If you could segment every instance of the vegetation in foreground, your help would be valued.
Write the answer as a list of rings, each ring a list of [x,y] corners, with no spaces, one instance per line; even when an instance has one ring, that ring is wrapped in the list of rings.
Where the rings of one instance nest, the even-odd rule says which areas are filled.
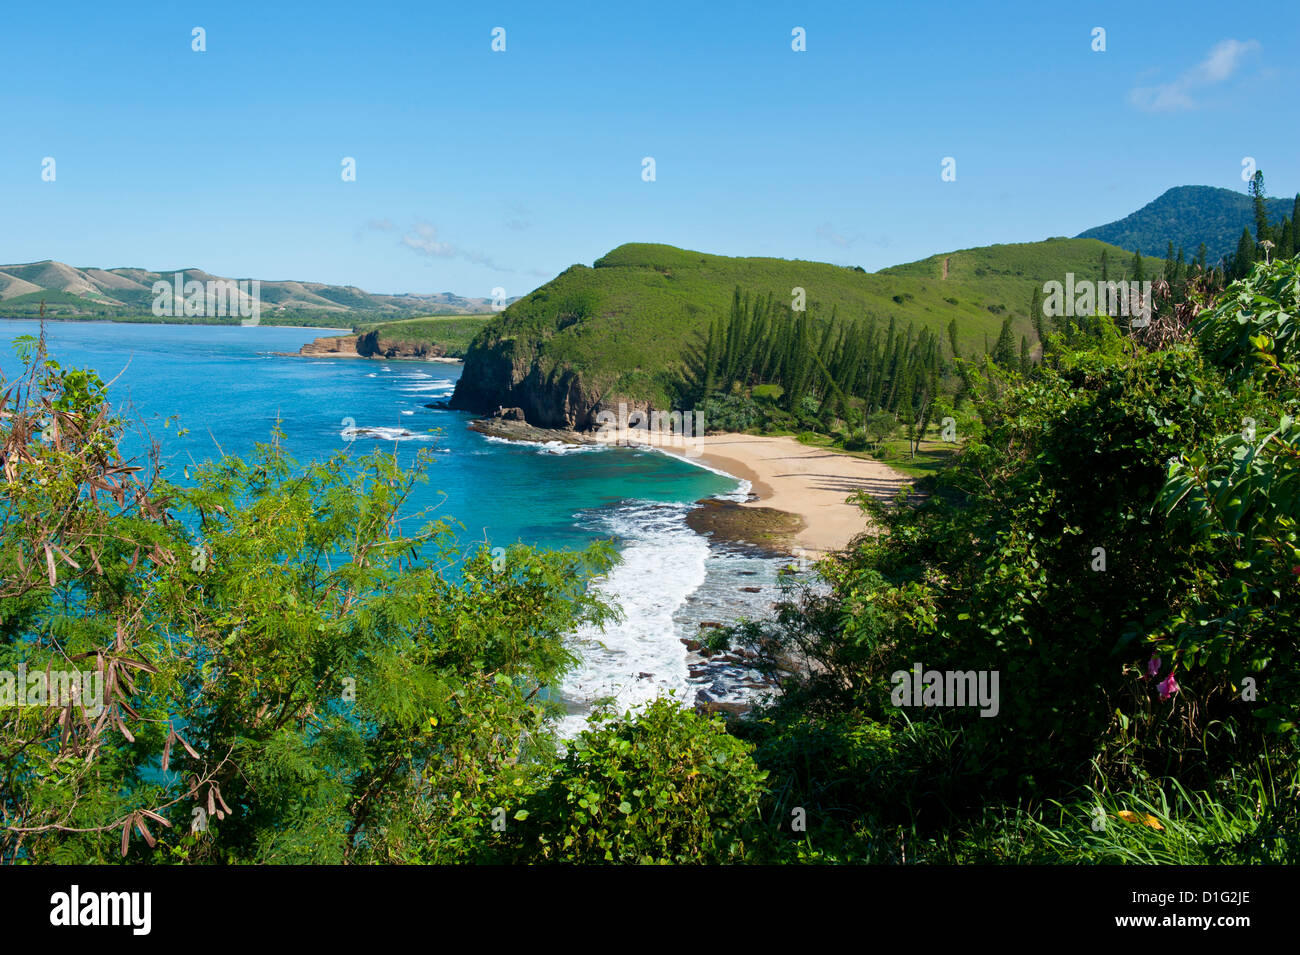
[[[1300,780],[1297,776],[1300,535],[1300,259],[1260,264],[1212,301],[1196,291],[1143,330],[1122,330],[1104,318],[1046,326],[1042,361],[1023,368],[965,362],[968,435],[922,497],[890,507],[860,501],[888,529],[820,565],[828,590],[794,579],[775,617],[733,630],[784,683],[781,698],[727,727],[664,700],[636,714],[603,714],[561,754],[548,722],[547,688],[571,662],[562,636],[578,622],[612,614],[583,583],[610,567],[611,551],[456,555],[437,524],[415,528],[398,518],[411,479],[383,455],[295,467],[273,440],[252,460],[220,459],[181,488],[117,458],[118,429],[94,375],[58,367],[30,341],[26,374],[5,384],[1,429],[4,475],[0,672],[90,669],[104,675],[105,709],[0,702],[0,858],[10,862],[468,862],[1294,862],[1300,860]],[[998,715],[971,708],[896,705],[892,674],[922,667],[1000,673]]]

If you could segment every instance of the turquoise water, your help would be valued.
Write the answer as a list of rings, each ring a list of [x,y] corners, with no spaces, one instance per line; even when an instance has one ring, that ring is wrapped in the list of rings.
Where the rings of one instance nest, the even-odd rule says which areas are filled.
[[[697,500],[712,496],[743,496],[748,485],[655,451],[605,447],[568,449],[505,443],[467,430],[468,414],[425,406],[449,397],[462,368],[446,363],[278,356],[331,331],[320,329],[50,322],[46,332],[48,353],[64,367],[92,368],[108,382],[111,403],[160,442],[167,478],[184,484],[183,466],[227,453],[245,455],[268,439],[278,419],[289,451],[300,462],[321,459],[350,444],[354,451],[389,450],[409,465],[421,447],[437,452],[427,483],[416,485],[410,504],[458,521],[457,537],[466,548],[481,540],[498,547],[517,541],[546,548],[582,546],[596,539],[614,539],[623,561],[599,584],[625,617],[604,632],[584,631],[571,635],[583,661],[561,687],[570,712],[563,731],[576,732],[593,700],[613,696],[626,707],[669,692],[689,702],[706,682],[714,698],[725,697],[730,688],[689,673],[701,661],[688,655],[681,639],[696,636],[701,621],[761,615],[771,603],[778,562],[716,547],[686,526],[685,515]],[[0,321],[0,374],[9,379],[21,371],[10,343],[16,336],[39,333],[36,321]],[[124,440],[124,453],[141,455],[148,444],[138,433]],[[356,435],[362,429],[387,435],[383,440]]]
[[[467,431],[468,414],[423,406],[449,396],[462,368],[445,363],[273,356],[272,351],[292,352],[329,329],[147,325],[100,323],[48,323],[48,353],[64,367],[93,367],[105,381],[120,375],[109,391],[111,400],[161,441],[169,479],[182,482],[181,465],[226,453],[246,455],[257,441],[267,441],[278,417],[286,434],[286,446],[299,461],[321,459],[349,444],[346,418],[362,429],[406,430],[415,435],[395,441],[361,437],[351,441],[354,450],[393,449],[408,464],[420,447],[438,449],[428,484],[416,488],[414,503],[461,522],[461,541],[489,540],[495,546],[518,541],[546,547],[578,546],[604,535],[605,528],[589,512],[629,499],[683,503],[734,490],[736,482],[658,453],[619,448],[564,454],[533,446],[513,446]],[[10,343],[18,334],[38,334],[37,322],[0,321],[0,371],[10,378],[19,371]],[[177,426],[162,428],[162,418],[179,415]],[[190,430],[186,437],[175,437],[180,426]]]

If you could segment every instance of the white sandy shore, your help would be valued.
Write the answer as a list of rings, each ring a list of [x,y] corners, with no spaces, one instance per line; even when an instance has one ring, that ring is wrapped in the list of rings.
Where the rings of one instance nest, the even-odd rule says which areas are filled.
[[[828,449],[806,446],[791,437],[754,436],[741,434],[720,434],[691,439],[699,455],[686,454],[690,448],[662,446],[661,450],[750,482],[757,499],[743,506],[769,507],[798,515],[806,525],[796,536],[796,543],[802,550],[819,553],[841,549],[867,528],[867,520],[859,508],[845,500],[859,489],[886,500],[893,497],[901,486],[915,481],[878,461],[837,453]]]

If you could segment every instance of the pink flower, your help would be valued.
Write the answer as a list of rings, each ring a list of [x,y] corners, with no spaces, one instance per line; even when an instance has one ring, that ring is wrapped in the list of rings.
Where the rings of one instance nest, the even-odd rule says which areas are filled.
[[[1166,679],[1157,685],[1161,701],[1166,701],[1174,694],[1180,690],[1172,671]]]
[[[1153,654],[1147,665],[1147,676],[1150,677],[1157,675],[1161,665],[1161,660],[1159,656]]]

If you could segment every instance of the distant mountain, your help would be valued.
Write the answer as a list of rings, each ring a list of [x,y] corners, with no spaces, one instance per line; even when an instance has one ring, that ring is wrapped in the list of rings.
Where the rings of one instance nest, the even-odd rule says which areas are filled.
[[[1175,249],[1183,248],[1187,259],[1194,259],[1201,243],[1205,242],[1209,264],[1218,264],[1223,257],[1235,252],[1243,228],[1249,227],[1253,236],[1255,230],[1253,204],[1250,196],[1229,189],[1205,186],[1181,186],[1170,189],[1146,206],[1118,221],[1093,228],[1079,234],[1078,238],[1095,238],[1131,251],[1138,250],[1145,256],[1165,257],[1169,241],[1173,242]],[[1277,223],[1293,211],[1293,199],[1267,199],[1270,223]]]
[[[132,268],[76,268],[57,261],[47,260],[28,264],[0,265],[0,318],[23,318],[39,315],[43,301],[47,318],[120,318],[152,315],[155,281],[173,283],[179,271],[182,281],[236,281],[191,268],[157,272]],[[468,298],[450,293],[385,295],[368,293],[354,286],[336,286],[311,282],[262,280],[260,284],[261,319],[264,323],[307,324],[353,324],[365,320],[393,320],[423,315],[486,314],[495,311],[491,298]]]

